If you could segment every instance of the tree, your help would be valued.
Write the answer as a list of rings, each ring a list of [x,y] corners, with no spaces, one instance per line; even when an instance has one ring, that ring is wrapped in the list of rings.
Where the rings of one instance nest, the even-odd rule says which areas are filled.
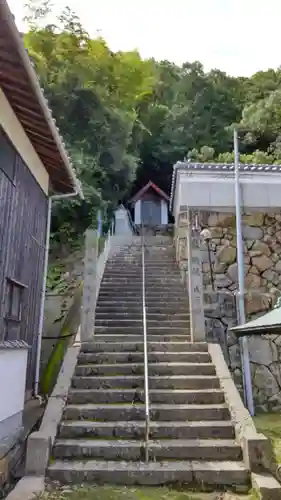
[[[127,200],[133,191],[138,189],[149,180],[156,182],[164,191],[169,192],[174,162],[185,158],[201,162],[233,162],[233,127],[239,127],[241,161],[249,163],[275,163],[281,160],[281,69],[258,72],[250,78],[234,78],[217,69],[205,72],[201,62],[187,62],[180,66],[168,61],[143,60],[137,51],[112,53],[104,39],[98,37],[93,40],[85,30],[76,14],[66,7],[51,26],[47,21],[51,6],[50,0],[34,0],[29,3],[28,17],[31,28],[24,38],[28,51],[34,61],[43,87],[60,129],[72,154],[85,194],[85,201],[67,201],[56,204],[53,225],[56,237],[60,238],[61,228],[71,227],[77,235],[89,225],[95,223],[97,209],[102,207],[105,214],[110,214],[120,199]]]

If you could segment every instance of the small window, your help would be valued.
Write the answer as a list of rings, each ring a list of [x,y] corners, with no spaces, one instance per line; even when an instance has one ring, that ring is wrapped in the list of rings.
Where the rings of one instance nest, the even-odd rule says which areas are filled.
[[[19,322],[21,321],[22,311],[23,293],[26,286],[14,280],[9,278],[7,279],[8,283],[7,292],[7,308],[6,319]]]
[[[16,151],[12,144],[1,127],[0,128],[0,168],[5,174],[13,183],[15,174]]]

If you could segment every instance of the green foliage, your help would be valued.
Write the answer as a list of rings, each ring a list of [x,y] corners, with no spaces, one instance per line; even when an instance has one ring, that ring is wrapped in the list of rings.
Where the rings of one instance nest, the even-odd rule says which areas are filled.
[[[67,488],[63,487],[48,491],[45,492],[36,497],[37,500],[116,500],[203,500],[203,496],[199,493],[187,491],[183,488],[177,487],[166,487],[162,486],[158,487],[148,487],[136,486],[132,487],[120,486],[112,486],[108,485],[104,486],[95,485],[85,486],[68,486]]]
[[[48,14],[52,8],[51,0],[30,0],[27,9],[27,18],[31,27],[25,38],[26,46],[36,66],[39,77],[62,134],[74,161],[78,175],[82,182],[85,196],[85,201],[71,199],[56,202],[53,213],[52,229],[54,242],[58,245],[74,240],[90,225],[95,226],[98,208],[102,210],[106,225],[119,201],[128,199],[132,190],[139,188],[150,179],[169,193],[173,163],[187,158],[193,161],[206,162],[218,161],[228,163],[233,161],[233,126],[239,127],[241,161],[247,163],[275,163],[281,161],[281,69],[258,72],[250,78],[234,78],[217,69],[205,72],[201,63],[197,61],[178,66],[168,61],[143,60],[137,51],[113,53],[102,38],[91,39],[78,18],[68,7],[63,10],[52,25],[47,23]]]

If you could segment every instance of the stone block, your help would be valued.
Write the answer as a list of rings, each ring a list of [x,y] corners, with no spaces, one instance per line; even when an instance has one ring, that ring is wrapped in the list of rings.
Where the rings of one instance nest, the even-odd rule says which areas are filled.
[[[215,284],[217,288],[226,288],[232,284],[232,282],[227,275],[223,274],[216,274],[215,279]]]
[[[217,258],[219,262],[227,264],[231,264],[235,261],[236,257],[236,248],[228,246],[224,246],[219,250],[217,254]]]
[[[250,315],[264,311],[267,311],[270,307],[271,303],[271,299],[269,294],[267,293],[247,293],[245,296],[245,306],[246,314]]]
[[[26,462],[25,471],[27,475],[44,476],[49,462],[52,444],[51,439],[47,432],[42,432],[38,431],[33,433],[29,436],[27,445]]]
[[[249,272],[245,278],[245,289],[248,290],[257,289],[259,288],[261,284],[261,279],[259,275],[253,274]]]
[[[263,365],[269,366],[273,361],[278,361],[277,350],[275,345],[270,338],[266,338],[262,336],[253,336],[255,335],[249,337],[248,342],[249,348],[250,360],[256,364],[260,365],[264,368],[267,368]],[[262,376],[266,378],[266,374],[262,371]],[[268,376],[269,374],[272,372],[268,372]]]
[[[251,250],[254,251],[260,251],[262,255],[263,254],[269,257],[271,255],[271,251],[269,247],[265,242],[261,241],[255,241],[255,242]]]
[[[274,269],[275,269],[276,272],[281,273],[281,260],[279,260],[275,265]]]
[[[253,227],[246,224],[245,224],[243,228],[243,235],[244,239],[255,240],[259,240],[263,238],[263,230],[259,227]]]
[[[228,267],[228,269],[227,273],[231,280],[236,283],[238,282],[238,264],[235,262]],[[244,276],[246,276],[249,271],[251,266],[246,264],[244,266]]]
[[[263,225],[264,224],[265,214],[260,212],[255,212],[253,213],[248,215],[244,215],[243,220],[248,226],[259,227]]]
[[[268,281],[268,282],[272,282],[273,284],[277,285],[278,283],[279,278],[278,273],[270,269],[269,269],[263,273],[262,277]]]
[[[251,478],[253,489],[262,500],[281,500],[281,486],[279,482],[275,478],[269,474],[265,473],[252,473]]]
[[[219,226],[214,226],[216,227],[210,227],[210,230],[212,235],[212,239],[216,239],[216,238],[220,239],[223,235],[223,228]]]
[[[264,272],[265,271],[273,266],[273,263],[271,259],[265,255],[260,255],[262,256],[254,256],[252,259],[253,266],[254,264],[260,272]]]
[[[25,476],[18,482],[14,488],[8,495],[5,500],[28,500],[37,499],[39,494],[44,491],[45,487],[45,476]]]
[[[277,240],[277,241],[281,243],[281,231],[277,231],[275,234],[275,236]]]
[[[245,430],[242,436],[241,443],[243,454],[243,459],[245,464],[247,468],[253,472],[258,472],[264,467],[269,467],[270,460],[272,455],[272,451],[271,446],[269,439],[262,434],[256,431],[249,428]]]

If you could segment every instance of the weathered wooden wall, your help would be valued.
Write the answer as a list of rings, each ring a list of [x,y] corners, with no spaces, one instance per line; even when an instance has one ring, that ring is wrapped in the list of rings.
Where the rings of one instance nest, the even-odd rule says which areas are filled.
[[[31,393],[34,380],[39,319],[40,302],[43,274],[47,213],[47,198],[21,158],[9,143],[9,148],[5,147],[3,141],[7,141],[6,137],[0,134],[0,340],[24,340],[30,347],[27,371],[27,394]],[[18,323],[7,319],[8,296],[7,291],[9,277],[25,285],[23,292],[21,321]],[[12,169],[7,169],[7,162],[14,162],[14,175],[10,175]]]

